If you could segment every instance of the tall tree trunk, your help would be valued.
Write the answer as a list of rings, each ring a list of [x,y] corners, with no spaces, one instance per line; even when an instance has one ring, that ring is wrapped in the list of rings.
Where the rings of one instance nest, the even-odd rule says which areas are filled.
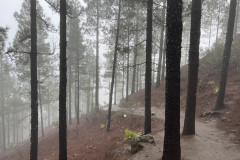
[[[189,59],[188,72],[188,86],[186,104],[185,118],[183,131],[182,135],[191,135],[195,134],[195,116],[196,108],[197,88],[198,75],[199,57],[199,49],[200,39],[201,19],[201,14],[202,4],[201,0],[192,0],[191,24],[190,41]]]
[[[114,89],[115,87],[114,98],[114,105],[116,105],[117,97],[117,65],[115,69],[116,70],[115,77],[115,86]]]
[[[43,116],[42,109],[43,111],[42,106],[41,91],[40,83],[41,83],[40,77],[39,75],[38,88],[39,92],[38,90],[39,100],[40,113],[41,123],[41,127],[42,137],[44,137],[44,133],[43,120]]]
[[[124,99],[124,94],[125,80],[125,54],[123,54],[123,62],[122,69],[123,67],[122,74],[122,99]]]
[[[208,46],[209,48],[211,44],[211,40],[212,28],[212,22],[213,14],[212,16],[213,13],[211,11],[210,16],[210,23],[209,36],[209,46]]]
[[[128,29],[128,45],[127,60],[127,77],[126,92],[126,101],[128,101],[129,89],[129,67],[130,56],[130,52],[129,48],[130,50],[129,45],[130,41],[129,40],[129,26]]]
[[[67,45],[66,38],[66,16],[67,12],[66,9],[66,0],[60,0],[60,75],[59,94],[59,160],[67,160],[67,130],[66,111],[66,102],[67,78],[67,73],[66,54],[66,49]]]
[[[218,37],[220,22],[220,16],[221,10],[220,3],[222,3],[218,1],[218,12],[217,21],[217,25],[216,38],[216,44],[218,44]]]
[[[5,113],[4,104],[4,95],[3,91],[4,93],[3,88],[4,83],[3,78],[3,59],[2,61],[3,57],[2,58],[3,54],[1,54],[1,106],[2,112],[1,110],[2,122],[2,137],[0,137],[1,138],[2,138],[3,145],[2,146],[4,147],[2,147],[4,151],[6,149],[6,145],[5,132],[5,117],[4,113],[5,115],[4,111]]]
[[[73,124],[72,123],[72,114],[70,113],[72,113],[71,109],[72,103],[72,96],[70,95],[72,95],[71,91],[72,93],[71,89],[72,85],[71,87],[72,81],[72,76],[71,63],[72,65],[70,54],[69,57],[68,65],[69,71],[69,83],[68,87],[69,91],[68,90],[69,94],[69,106],[68,104],[69,108],[69,113],[68,111],[69,117],[68,115],[69,121],[69,125]]]
[[[144,130],[144,134],[147,134],[151,132],[151,82],[152,64],[152,22],[153,4],[153,0],[148,0],[147,5],[147,25],[146,44],[146,60],[145,79],[145,115]]]
[[[87,98],[87,114],[89,112],[90,108],[90,92],[91,82],[90,73],[88,76],[88,85]]]
[[[234,37],[237,35],[238,31],[238,25],[239,19],[239,15],[240,9],[239,11],[240,7],[238,6],[240,6],[239,2],[240,4],[240,1],[238,0],[237,0],[237,4],[236,15],[235,21],[234,32]]]
[[[77,117],[76,116],[77,121],[77,125],[79,125],[79,111],[80,105],[79,107],[80,100],[80,96],[79,92],[80,88],[80,82],[79,75],[80,77],[79,71],[80,73],[79,68],[79,55],[77,55],[77,61],[76,66],[77,64],[76,68],[77,74],[76,72],[77,80],[77,88],[76,93],[77,91],[76,95],[76,99],[77,97],[76,102],[76,115]]]
[[[138,5],[137,8],[136,24],[136,31],[135,40],[134,44],[135,42],[134,51],[134,56],[133,60],[134,60],[133,64],[133,68],[132,83],[132,87],[131,94],[135,93],[135,83],[136,79],[135,81],[136,75],[136,67],[137,63],[138,49],[139,32],[139,13],[140,9],[139,8],[139,4],[136,5]]]
[[[91,103],[91,110],[93,110],[94,104],[94,90],[92,88],[91,96],[92,94]],[[94,86],[94,80],[92,85]]]
[[[13,106],[13,126],[12,124],[13,130],[13,140],[14,144],[16,141],[15,136],[16,138],[15,134],[16,136],[16,108],[17,107]],[[31,120],[30,121],[31,123]]]
[[[106,130],[109,131],[110,129],[111,116],[112,100],[113,89],[114,83],[115,74],[116,66],[117,56],[117,52],[119,37],[119,32],[120,22],[121,6],[121,0],[119,0],[118,8],[118,12],[117,27],[116,39],[115,44],[114,55],[113,66],[112,75],[112,79],[110,91],[109,100],[109,106],[108,110],[107,125]]]
[[[231,49],[233,37],[234,24],[236,11],[236,4],[237,6],[236,0],[231,0],[230,4],[230,8],[228,21],[227,32],[226,38],[224,51],[223,56],[222,66],[221,73],[221,77],[219,86],[219,92],[217,98],[216,104],[215,106],[215,110],[218,110],[223,108],[224,106],[224,99],[226,86],[228,71],[230,55],[231,55]]]
[[[167,66],[166,71],[166,78],[165,101],[165,133],[164,140],[163,155],[162,160],[181,160],[180,135],[180,67],[181,53],[182,31],[182,0],[174,1],[176,0],[167,0],[167,19],[166,23],[167,39],[166,62]]]
[[[101,0],[97,0],[97,19],[96,34],[96,84],[95,99],[95,105],[98,109],[99,107],[99,1]]]
[[[154,53],[153,52],[153,56],[152,69],[152,77],[151,81],[152,79],[152,84],[154,84],[155,74],[155,58],[156,54]]]
[[[48,111],[48,126],[50,126],[50,97],[49,86],[48,88],[48,101],[47,99],[48,103],[47,109]]]
[[[162,65],[161,78],[163,81],[165,78],[165,69],[166,71],[165,67],[166,63],[165,65],[166,61],[166,50],[165,52],[166,48],[166,37],[165,39],[164,45],[163,49],[164,47],[163,56],[163,61]],[[165,37],[167,36],[166,34]]]
[[[10,130],[10,120],[9,111],[7,115],[8,126],[7,130],[8,138],[8,143],[7,143],[9,147],[10,143],[10,139],[11,135]]]
[[[136,90],[138,93],[139,89],[139,70],[140,66],[138,64],[136,73],[137,75],[136,86]]]
[[[31,66],[31,135],[30,154],[30,160],[37,160],[38,154],[38,96],[37,77],[37,35],[36,18],[37,14],[36,13],[36,0],[31,0],[31,45],[31,52],[30,56]]]
[[[166,2],[165,0],[164,0],[163,4],[162,13],[162,25],[160,37],[160,42],[159,57],[158,68],[157,73],[156,88],[159,88],[160,86],[160,79],[162,65],[161,61],[162,63],[163,51],[164,38],[165,26],[165,15],[166,9],[165,11],[166,4],[165,6]]]

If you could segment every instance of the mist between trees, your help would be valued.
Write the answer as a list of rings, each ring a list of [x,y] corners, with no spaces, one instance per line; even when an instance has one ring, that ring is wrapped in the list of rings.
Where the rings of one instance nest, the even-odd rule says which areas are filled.
[[[159,81],[164,80],[174,88],[166,88],[166,96],[174,90],[178,93],[179,86],[170,80],[180,74],[180,68],[185,65],[193,65],[189,56],[194,49],[199,52],[195,55],[195,72],[197,71],[199,57],[203,57],[213,48],[217,48],[225,43],[226,34],[231,40],[226,40],[231,47],[230,41],[239,34],[239,2],[235,5],[236,11],[233,22],[229,22],[229,12],[230,4],[223,0],[204,0],[197,5],[195,1],[184,0],[177,2],[170,0],[141,1],[135,0],[87,0],[83,1],[73,0],[66,1],[44,0],[54,12],[60,15],[60,26],[54,26],[51,22],[51,15],[46,14],[38,1],[34,0],[23,0],[21,11],[13,13],[18,25],[15,37],[9,46],[6,46],[8,27],[0,26],[0,51],[1,55],[0,74],[1,83],[0,134],[0,149],[5,150],[31,138],[31,160],[37,159],[38,136],[46,136],[46,130],[52,127],[59,127],[59,145],[59,159],[66,159],[67,152],[66,143],[66,127],[73,124],[72,119],[76,119],[77,124],[81,123],[80,118],[88,113],[97,111],[103,107],[109,107],[107,131],[110,130],[112,104],[117,104],[121,101],[128,101],[128,96],[145,88],[145,119],[144,134],[151,133],[151,93],[151,86],[158,88],[162,85]],[[192,36],[191,19],[193,3],[200,13],[198,18],[199,30],[199,34]],[[174,19],[166,19],[171,15],[174,8],[178,10],[180,17],[176,17],[183,24],[175,23]],[[49,40],[49,33],[60,39],[60,47],[55,47],[59,45]],[[167,159],[169,146],[166,140],[163,158]],[[194,125],[189,124],[193,131],[187,131],[187,125],[184,133],[195,134]],[[198,38],[194,45],[199,45],[191,48],[191,39]],[[173,50],[177,53],[175,61],[171,61]],[[109,102],[100,103],[105,96],[109,97]],[[167,126],[165,134],[174,137]],[[179,116],[179,113],[168,110],[170,115]],[[176,148],[177,153],[175,158],[180,158],[180,148]],[[167,105],[179,107],[179,103],[174,105],[169,100]],[[172,24],[179,25],[178,31],[171,27]],[[227,71],[223,67],[222,72],[226,78]],[[170,73],[174,67],[179,73]],[[171,37],[174,32],[179,33],[176,37]],[[193,83],[197,84],[197,74]],[[231,0],[231,5],[236,2],[236,0]],[[225,50],[224,55],[230,52]],[[221,88],[225,88],[223,83]],[[179,99],[175,97],[177,103]],[[168,123],[173,122],[169,119]]]

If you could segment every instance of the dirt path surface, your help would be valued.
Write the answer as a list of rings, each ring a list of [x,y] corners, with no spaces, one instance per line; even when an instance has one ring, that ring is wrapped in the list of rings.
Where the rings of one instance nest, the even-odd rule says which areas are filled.
[[[216,127],[216,121],[212,120],[207,122],[203,122],[197,119],[196,122],[196,135],[192,136],[181,136],[181,145],[182,159],[185,160],[240,160],[240,150],[238,146],[232,142],[233,136],[227,135]],[[150,144],[144,144],[144,149],[136,154],[131,156],[130,156],[129,160],[143,160],[147,159],[152,160],[159,160],[162,155],[163,147],[164,131],[162,130],[154,135],[153,134],[156,143],[156,147]],[[129,111],[133,114],[140,115],[144,115],[144,107],[127,109],[125,108],[121,108],[116,105],[111,109],[114,111],[118,111],[129,112]],[[164,114],[165,114],[163,105],[162,103],[160,108],[152,107],[152,113],[154,113],[153,117],[157,118],[164,119]],[[181,112],[181,131],[183,127],[184,116],[184,112]]]

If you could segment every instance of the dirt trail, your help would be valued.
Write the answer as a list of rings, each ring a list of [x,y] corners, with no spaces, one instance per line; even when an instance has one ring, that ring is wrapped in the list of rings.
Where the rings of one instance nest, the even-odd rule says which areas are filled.
[[[238,145],[233,144],[231,140],[235,136],[231,135],[227,135],[216,127],[216,121],[213,120],[208,122],[202,122],[196,119],[196,136],[181,136],[181,145],[182,159],[185,160],[240,160],[240,150]],[[149,144],[144,144],[144,149],[138,153],[132,156],[128,159],[135,160],[143,160],[147,159],[152,160],[159,160],[162,155],[163,147],[164,132],[161,131],[154,135],[156,146]],[[139,115],[144,115],[144,107],[127,109],[120,108],[116,105],[111,109],[114,111],[121,111],[126,112]],[[155,108],[157,107],[152,106],[152,113],[154,113],[153,117],[164,119],[165,115],[164,114],[164,105],[162,104],[160,108]],[[181,130],[182,132],[184,117],[184,112],[181,112]]]

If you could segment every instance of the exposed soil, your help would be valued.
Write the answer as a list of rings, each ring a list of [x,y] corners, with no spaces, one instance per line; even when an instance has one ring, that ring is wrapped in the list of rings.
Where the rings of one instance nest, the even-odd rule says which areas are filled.
[[[103,111],[100,111],[95,114],[89,115],[88,114],[88,118],[84,117],[81,118],[79,127],[77,126],[75,120],[72,125],[68,127],[68,135],[67,139],[68,151],[68,160],[107,160],[114,159],[115,155],[113,151],[114,151],[124,145],[123,140],[125,137],[124,130],[129,129],[134,131],[139,132],[143,130],[144,119],[142,116],[132,115],[120,112],[113,112],[112,116],[111,129],[108,133],[105,129],[99,126],[106,123],[107,112]],[[58,160],[58,127],[52,127],[46,130],[45,137],[39,139],[39,160]],[[29,159],[29,140],[19,144],[18,145],[0,153],[0,160],[25,160]],[[159,124],[163,125],[163,122],[158,119],[153,119],[153,124],[154,128],[159,128],[155,130],[155,133],[160,130]]]

